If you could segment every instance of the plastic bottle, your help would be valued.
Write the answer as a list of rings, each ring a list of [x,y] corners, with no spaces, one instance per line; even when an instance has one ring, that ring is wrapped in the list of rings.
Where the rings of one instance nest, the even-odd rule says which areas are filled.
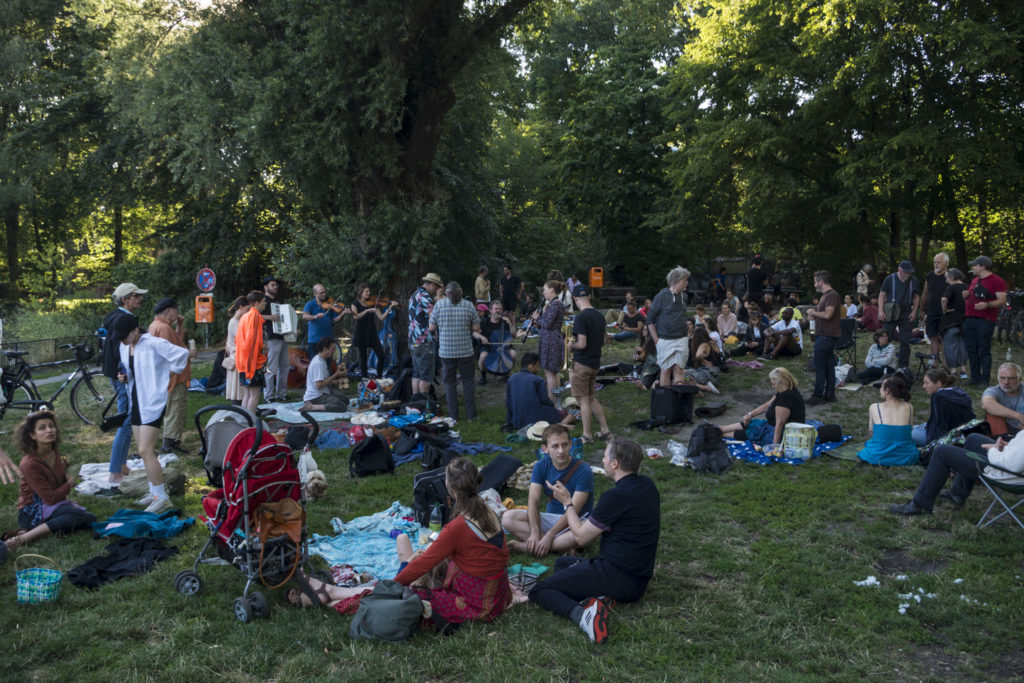
[[[439,508],[439,504],[435,504],[431,512],[428,527],[432,532],[440,532],[442,525],[442,516]]]

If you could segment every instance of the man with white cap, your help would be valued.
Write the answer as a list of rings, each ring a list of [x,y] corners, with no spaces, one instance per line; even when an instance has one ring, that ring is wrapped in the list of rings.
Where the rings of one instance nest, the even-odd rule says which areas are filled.
[[[116,396],[117,412],[121,414],[128,413],[129,399],[124,384],[117,381],[121,339],[117,337],[114,331],[116,321],[123,316],[134,316],[141,307],[144,296],[149,291],[141,288],[132,283],[122,283],[114,290],[112,298],[116,308],[103,319],[102,328],[105,332],[101,361],[101,368],[103,375],[109,378]],[[127,472],[126,462],[131,443],[132,435],[131,423],[127,419],[115,433],[111,453],[109,471],[109,483],[116,484],[121,481]]]
[[[971,385],[986,385],[990,384],[992,363],[991,346],[992,338],[999,312],[1006,303],[1007,295],[1007,286],[1003,279],[992,272],[993,261],[987,256],[981,255],[970,262],[974,276],[968,289],[963,292],[966,301],[964,322],[962,332],[969,363]]]
[[[899,263],[897,272],[889,275],[884,279],[879,292],[879,319],[888,333],[891,340],[899,339],[900,346],[898,360],[898,367],[903,368],[908,367],[910,360],[910,342],[913,324],[917,317],[921,291],[917,279],[913,277],[914,269],[910,261],[904,260]]]

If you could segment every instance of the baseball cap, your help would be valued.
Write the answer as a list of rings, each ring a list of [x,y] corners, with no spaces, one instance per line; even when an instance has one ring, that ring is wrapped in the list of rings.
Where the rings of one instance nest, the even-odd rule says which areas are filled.
[[[585,285],[581,284],[578,284],[573,288],[571,293],[573,297],[584,298],[589,298],[589,293]]]
[[[908,273],[913,273],[914,269],[913,264],[908,260],[904,260],[899,263],[898,268],[903,270]]]
[[[970,266],[979,265],[985,268],[991,268],[993,264],[992,259],[984,255],[980,255],[969,263]]]
[[[120,298],[122,298],[131,294],[146,294],[149,290],[142,289],[131,283],[122,283],[113,291],[113,296]]]

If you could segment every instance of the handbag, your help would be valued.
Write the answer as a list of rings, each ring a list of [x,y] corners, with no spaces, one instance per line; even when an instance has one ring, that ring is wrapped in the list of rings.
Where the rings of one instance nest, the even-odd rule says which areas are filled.
[[[99,426],[102,432],[106,433],[112,430],[120,428],[128,418],[128,413],[126,412],[109,415],[107,414],[115,404],[117,399],[116,391],[104,409],[101,417],[101,421]]]
[[[222,367],[227,370],[232,371],[236,369],[236,365],[233,356],[225,355],[221,363]]]

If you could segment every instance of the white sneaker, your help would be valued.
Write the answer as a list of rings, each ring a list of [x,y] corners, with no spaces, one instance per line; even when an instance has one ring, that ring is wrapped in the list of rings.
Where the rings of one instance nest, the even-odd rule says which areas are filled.
[[[161,498],[154,496],[151,503],[146,507],[145,512],[156,513],[161,513],[173,507],[173,505],[168,497]]]
[[[715,394],[720,394],[720,392],[717,388],[713,383],[709,381],[706,385],[711,392]]]
[[[579,624],[580,628],[585,632],[593,643],[602,644],[606,641],[608,636],[607,623],[608,611],[606,603],[601,598],[591,598],[580,605],[584,608]]]
[[[153,502],[155,495],[148,493],[135,501],[135,505],[141,505],[146,506]]]

